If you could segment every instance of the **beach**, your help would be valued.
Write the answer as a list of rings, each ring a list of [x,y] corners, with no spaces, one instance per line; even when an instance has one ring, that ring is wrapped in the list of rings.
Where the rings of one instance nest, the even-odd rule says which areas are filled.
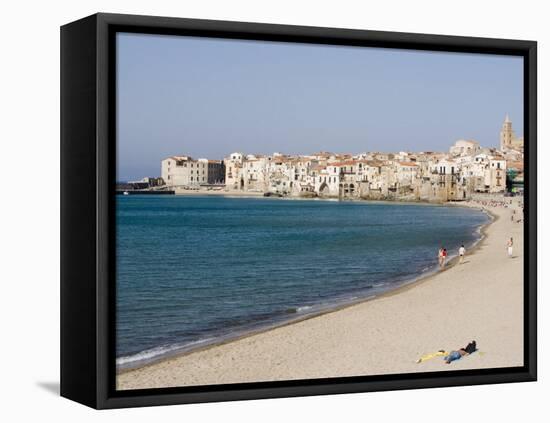
[[[484,228],[484,238],[467,253],[463,264],[450,263],[445,270],[370,300],[352,305],[231,341],[174,357],[136,369],[123,371],[117,375],[117,389],[135,389],[336,377],[523,366],[523,224],[511,221],[512,208],[496,207],[486,204],[485,209],[494,216],[493,222]],[[471,340],[477,340],[479,351],[447,365],[440,356],[424,362],[416,363],[421,356],[443,349],[447,351],[463,347]],[[514,258],[507,257],[506,242],[510,237],[514,238]],[[462,204],[480,208],[478,203]]]

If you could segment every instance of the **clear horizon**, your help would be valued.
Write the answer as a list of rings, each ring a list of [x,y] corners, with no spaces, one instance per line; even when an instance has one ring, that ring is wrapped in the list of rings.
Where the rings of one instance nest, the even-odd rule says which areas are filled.
[[[117,34],[117,181],[133,180],[160,175],[160,160],[173,155],[187,155],[197,158],[221,159],[235,151],[251,154],[309,154],[319,151],[342,153],[416,151],[446,151],[457,139],[475,139],[484,147],[498,147],[500,129],[506,114],[510,116],[517,136],[523,135],[523,58],[510,56],[286,43],[135,34]]]

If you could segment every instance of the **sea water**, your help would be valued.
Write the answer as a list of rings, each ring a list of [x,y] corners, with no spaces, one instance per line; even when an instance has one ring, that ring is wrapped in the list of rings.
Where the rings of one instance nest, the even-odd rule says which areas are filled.
[[[118,196],[116,202],[116,351],[118,368],[134,367],[173,354],[199,347],[348,303],[370,297],[395,288],[437,267],[437,249],[443,245],[453,255],[462,243],[469,247],[480,238],[479,228],[489,220],[483,211],[464,208],[417,204],[251,198],[176,196]]]

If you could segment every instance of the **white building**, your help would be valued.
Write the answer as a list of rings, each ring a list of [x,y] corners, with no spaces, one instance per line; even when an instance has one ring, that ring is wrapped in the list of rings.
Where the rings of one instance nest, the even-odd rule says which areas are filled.
[[[243,153],[234,152],[228,157],[224,159],[225,165],[225,182],[226,188],[233,189],[244,189],[244,176],[242,171],[243,163]]]
[[[454,159],[442,158],[437,161],[432,163],[431,168],[431,172],[441,175],[452,175],[458,172],[458,164]]]
[[[468,188],[469,192],[474,192],[495,193],[504,192],[506,188],[506,158],[496,155],[490,155],[485,153],[481,153],[474,156],[462,158],[460,165],[461,180]]]
[[[314,191],[321,196],[330,196],[335,197],[339,195],[340,175],[339,168],[335,166],[329,165],[320,167],[318,171],[314,177],[313,186],[314,184]]]
[[[449,151],[452,156],[463,156],[475,154],[480,151],[480,146],[478,142],[474,140],[462,140],[462,139],[455,142],[453,146],[451,146]]]
[[[399,186],[413,186],[416,180],[419,175],[419,166],[414,162],[405,161],[401,162],[396,162],[396,176]]]
[[[269,180],[269,171],[268,173],[270,159],[268,157],[260,156],[255,156],[249,155],[246,160],[242,162],[242,177],[244,181],[242,188],[246,190],[255,191],[267,191]]]

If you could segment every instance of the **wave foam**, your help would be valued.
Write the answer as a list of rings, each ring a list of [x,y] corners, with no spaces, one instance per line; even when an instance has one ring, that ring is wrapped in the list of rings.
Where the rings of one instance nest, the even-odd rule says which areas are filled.
[[[142,362],[150,361],[155,358],[164,356],[177,351],[182,351],[194,346],[206,343],[215,339],[216,338],[205,338],[190,342],[183,344],[176,344],[164,345],[148,349],[135,354],[120,357],[116,359],[116,366],[127,366]]]
[[[286,310],[286,313],[290,314],[301,313],[305,312],[312,309],[314,307],[312,306],[300,306],[296,307],[291,307]]]
[[[302,307],[297,307],[296,310],[298,313],[307,311],[308,310],[312,309],[312,306],[300,306]]]

